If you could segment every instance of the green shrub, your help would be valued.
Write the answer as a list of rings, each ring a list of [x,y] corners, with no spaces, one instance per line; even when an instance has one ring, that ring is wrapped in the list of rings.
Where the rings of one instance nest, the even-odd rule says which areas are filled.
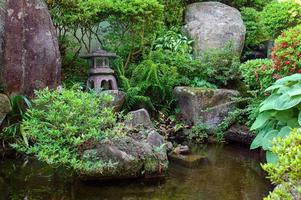
[[[164,23],[167,28],[176,27],[180,29],[183,23],[183,16],[185,8],[185,1],[183,0],[159,0],[159,1],[163,6],[164,4]]]
[[[163,32],[162,36],[159,36],[154,42],[154,49],[158,49],[169,50],[173,52],[184,53],[182,54],[188,53],[188,54],[192,53],[192,48],[191,43],[192,45],[193,40],[189,40],[187,37],[182,34],[177,32],[173,29],[166,31]]]
[[[284,32],[277,38],[275,42],[275,46],[273,50],[272,57],[273,62],[276,73],[276,77],[283,77],[292,74],[301,72],[301,25],[290,29]]]
[[[273,142],[272,151],[277,157],[278,159],[276,163],[270,163],[263,165],[264,170],[268,172],[270,178],[273,184],[277,184],[278,185],[275,189],[265,200],[286,200],[301,199],[301,129],[295,129],[285,138],[278,138]]]
[[[196,125],[192,127],[192,128],[189,132],[188,136],[188,140],[189,140],[194,143],[204,143],[208,138],[209,137],[207,132],[208,130],[208,126],[204,125],[206,124],[200,123]]]
[[[120,136],[119,127],[116,123],[116,117],[111,108],[104,106],[111,100],[111,96],[106,96],[94,93],[85,93],[78,89],[69,90],[65,89],[52,91],[48,89],[44,89],[36,92],[36,97],[33,101],[33,107],[27,111],[27,117],[22,121],[21,128],[22,133],[27,139],[28,143],[20,142],[12,146],[17,150],[36,157],[40,160],[54,166],[64,166],[71,169],[87,171],[95,168],[100,169],[110,166],[112,163],[104,163],[100,160],[82,160],[79,151],[86,144],[93,144],[94,141]]]
[[[293,1],[278,2],[276,1],[269,4],[265,7],[261,13],[261,16],[262,22],[266,27],[266,29],[270,38],[273,39],[277,38],[282,32],[283,31],[287,29],[295,26],[301,23],[301,6],[297,3]]]
[[[274,154],[271,153],[271,143],[274,138],[279,137],[283,137],[290,133],[290,129],[298,127],[301,125],[301,92],[300,88],[301,82],[301,74],[296,74],[283,78],[277,81],[270,87],[265,91],[273,93],[261,103],[259,112],[260,112],[250,130],[256,130],[258,134],[251,145],[251,149],[254,149],[260,147],[267,151],[267,158],[268,162],[273,162],[275,158]]]
[[[267,33],[264,24],[263,24],[259,14],[260,12],[253,8],[246,7],[241,9],[242,18],[246,27],[246,36],[245,45],[248,47],[250,47],[258,45],[267,40],[268,40]]]
[[[199,68],[203,72],[200,74],[205,74],[204,80],[207,80],[212,83],[217,85],[218,86],[223,86],[227,85],[229,81],[237,79],[239,77],[239,73],[240,59],[238,54],[233,53],[233,46],[229,44],[224,47],[225,48],[219,49],[215,49],[209,50],[203,53],[200,57],[201,64]]]
[[[271,60],[267,59],[256,59],[254,60],[250,60],[244,63],[240,66],[240,70],[244,79],[244,82],[248,85],[251,90],[255,90],[259,91],[258,94],[263,94],[264,90],[271,86],[274,81],[273,75],[275,70],[274,71],[273,65]]]
[[[240,10],[244,7],[251,7],[257,10],[262,10],[264,7],[266,5],[272,1],[273,0],[222,0],[222,2],[227,4]]]

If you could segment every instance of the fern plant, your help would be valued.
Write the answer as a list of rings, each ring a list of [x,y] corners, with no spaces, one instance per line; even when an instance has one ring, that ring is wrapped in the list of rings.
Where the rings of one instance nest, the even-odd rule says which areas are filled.
[[[277,158],[271,151],[272,141],[277,137],[285,137],[290,133],[292,128],[300,127],[301,123],[301,74],[295,74],[290,76],[280,79],[274,83],[271,87],[267,88],[266,92],[271,92],[272,94],[260,104],[260,112],[252,126],[250,130],[256,130],[258,134],[251,145],[251,149],[255,149],[261,147],[267,151],[267,162],[275,162]]]

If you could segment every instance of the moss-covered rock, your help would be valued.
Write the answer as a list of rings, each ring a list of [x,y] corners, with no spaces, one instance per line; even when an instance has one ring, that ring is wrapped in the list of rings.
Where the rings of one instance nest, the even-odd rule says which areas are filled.
[[[84,150],[82,154],[82,159],[89,159],[91,162],[96,161],[100,161],[108,163],[112,163],[112,167],[103,169],[94,168],[88,171],[82,171],[78,172],[80,176],[83,180],[101,180],[125,178],[154,177],[162,177],[168,166],[168,162],[164,138],[153,130],[140,130],[142,131],[129,133],[124,137],[110,140],[97,142],[94,146]]]

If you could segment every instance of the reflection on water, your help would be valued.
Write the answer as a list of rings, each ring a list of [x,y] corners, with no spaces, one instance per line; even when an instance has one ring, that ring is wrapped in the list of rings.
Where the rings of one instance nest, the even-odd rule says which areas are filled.
[[[78,180],[71,181],[65,175],[64,171],[56,169],[52,169],[38,162],[31,161],[29,162],[19,159],[8,159],[0,161],[0,200],[13,199],[24,199],[33,200],[37,199],[50,200],[99,200],[103,199],[112,200],[144,200],[148,199],[155,200],[252,200],[258,200],[267,195],[271,187],[260,167],[260,161],[259,154],[255,152],[250,152],[248,149],[237,146],[227,145],[213,145],[196,148],[195,151],[203,154],[205,152],[209,158],[208,162],[196,169],[190,169],[174,165],[170,165],[169,175],[164,183],[158,183],[150,185],[136,181],[132,182],[113,184],[84,183]]]

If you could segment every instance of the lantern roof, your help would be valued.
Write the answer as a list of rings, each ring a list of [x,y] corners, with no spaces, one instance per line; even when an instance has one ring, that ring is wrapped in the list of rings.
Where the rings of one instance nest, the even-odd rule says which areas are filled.
[[[114,53],[108,52],[107,51],[100,49],[102,50],[97,50],[90,53],[84,54],[79,56],[84,59],[88,59],[96,57],[99,57],[114,58],[118,56]]]

